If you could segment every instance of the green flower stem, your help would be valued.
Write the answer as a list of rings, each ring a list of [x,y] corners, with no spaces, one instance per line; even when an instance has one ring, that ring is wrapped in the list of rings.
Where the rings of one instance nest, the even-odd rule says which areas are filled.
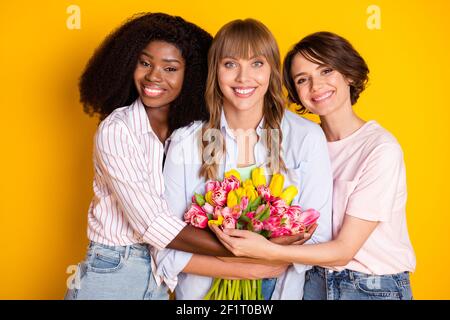
[[[229,288],[228,294],[228,298],[226,299],[231,300],[233,299],[234,288],[235,289],[236,280],[231,280],[229,281],[229,285],[228,290]]]
[[[211,300],[211,296],[217,292],[217,288],[219,285],[221,281],[221,279],[214,279],[213,284],[211,288],[208,292],[203,299],[206,300]]]
[[[236,280],[236,287],[234,291],[234,295],[233,300],[240,300],[241,298],[241,280]]]
[[[265,298],[262,295],[262,280],[260,279],[261,280],[257,280],[257,290],[258,300],[262,300]]]

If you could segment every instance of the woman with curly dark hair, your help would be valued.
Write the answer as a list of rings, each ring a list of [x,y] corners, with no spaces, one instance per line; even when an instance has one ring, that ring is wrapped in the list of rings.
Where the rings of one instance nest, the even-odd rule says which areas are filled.
[[[205,255],[226,256],[230,254],[215,238],[210,232],[189,226],[172,214],[164,197],[163,168],[167,149],[170,141],[181,137],[194,121],[208,119],[204,98],[207,69],[207,54],[212,38],[207,32],[181,18],[161,13],[148,13],[135,16],[109,35],[90,60],[80,80],[80,96],[85,110],[89,115],[98,114],[102,120],[94,138],[94,196],[88,211],[88,237],[90,241],[85,262],[80,263],[74,280],[69,286],[65,299],[168,299],[167,285],[171,280],[157,274],[161,274],[152,256],[153,251],[167,247]],[[214,257],[196,255],[202,268],[196,269],[194,264],[190,271],[202,274],[204,264],[213,270],[224,270],[221,276],[235,276],[225,264]]]

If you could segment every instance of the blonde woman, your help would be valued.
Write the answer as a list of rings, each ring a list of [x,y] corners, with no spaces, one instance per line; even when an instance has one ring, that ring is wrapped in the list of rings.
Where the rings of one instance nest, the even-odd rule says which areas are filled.
[[[206,100],[210,118],[206,123],[197,122],[183,131],[183,137],[179,137],[173,141],[169,151],[164,172],[166,183],[166,198],[173,212],[181,217],[188,206],[194,192],[203,192],[206,181],[221,179],[226,171],[236,167],[243,179],[247,178],[254,167],[265,167],[269,180],[272,173],[281,172],[286,175],[286,184],[296,184],[300,191],[293,202],[307,208],[315,208],[321,212],[318,227],[309,242],[316,243],[331,240],[331,205],[332,177],[325,137],[319,126],[286,110],[282,94],[280,57],[277,44],[272,34],[261,22],[251,19],[232,21],[221,28],[215,37],[208,56],[209,72],[207,81]],[[173,286],[177,283],[176,292],[177,299],[200,299],[209,291],[213,278],[189,274],[194,269],[191,265],[199,256],[179,251],[164,250],[157,269],[167,277],[173,278]],[[302,299],[305,272],[311,267],[301,264],[293,264],[279,278],[263,280],[263,294],[266,299]],[[204,263],[204,268],[214,272],[208,265]]]

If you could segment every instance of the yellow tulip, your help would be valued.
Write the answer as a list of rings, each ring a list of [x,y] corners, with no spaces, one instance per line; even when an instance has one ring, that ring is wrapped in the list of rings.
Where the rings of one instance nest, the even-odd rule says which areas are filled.
[[[205,196],[205,200],[211,205],[215,206],[215,205],[212,200],[212,191],[210,191],[206,193]]]
[[[252,170],[251,177],[252,175],[252,180],[254,187],[257,187],[261,185],[266,185],[266,180],[263,166]]]
[[[244,188],[240,187],[237,189],[233,191],[236,193],[236,194],[238,198],[238,202],[240,202],[240,199],[244,196],[246,195]]]
[[[220,226],[220,224],[221,226],[224,219],[222,215],[219,215],[217,220],[210,220],[208,221],[208,225],[212,225],[212,224]]]
[[[241,181],[241,177],[239,173],[239,172],[234,169],[231,170],[226,172],[224,176],[226,177],[224,178],[227,178],[231,176],[235,176],[239,181]]]
[[[248,198],[250,203],[251,202],[254,201],[258,196],[258,194],[254,187],[246,187],[245,189],[244,187],[245,193],[245,194]]]
[[[253,183],[251,179],[247,179],[243,184],[244,189],[246,187],[254,187]]]
[[[284,176],[281,174],[278,173],[273,175],[270,183],[269,188],[271,192],[271,195],[278,197],[281,195],[283,189],[284,181]]]
[[[286,204],[290,205],[295,196],[297,195],[298,191],[297,187],[291,185],[283,191],[280,197],[286,202]]]
[[[238,197],[235,191],[233,190],[228,193],[227,200],[227,206],[230,208],[232,208],[238,204]]]

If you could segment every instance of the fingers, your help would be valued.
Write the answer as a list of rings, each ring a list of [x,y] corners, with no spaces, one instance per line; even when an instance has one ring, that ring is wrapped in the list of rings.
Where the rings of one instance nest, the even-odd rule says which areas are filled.
[[[308,227],[306,232],[310,234],[311,236],[314,233],[318,226],[318,224],[316,223]]]
[[[243,238],[250,234],[252,232],[247,230],[242,230],[227,228],[226,228],[222,231],[226,234],[230,236],[235,237]]]

